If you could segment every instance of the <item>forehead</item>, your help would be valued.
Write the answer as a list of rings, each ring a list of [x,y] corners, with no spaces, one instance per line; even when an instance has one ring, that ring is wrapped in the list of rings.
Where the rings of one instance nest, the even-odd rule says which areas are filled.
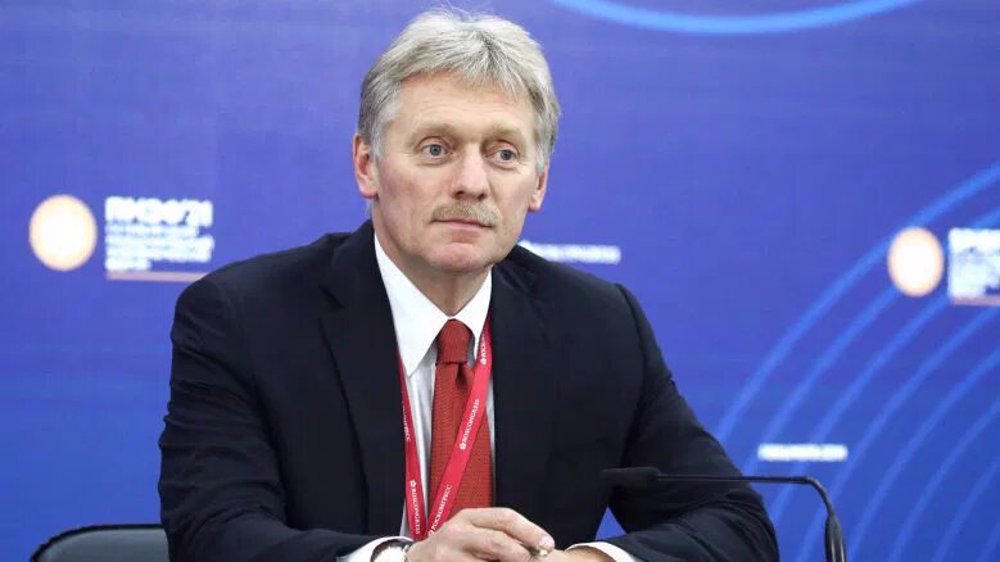
[[[397,102],[395,116],[389,127],[391,135],[393,128],[397,133],[408,134],[424,129],[448,129],[473,134],[499,130],[519,133],[529,140],[534,124],[534,113],[526,95],[511,96],[498,87],[484,86],[470,86],[449,75],[415,76],[404,81]]]

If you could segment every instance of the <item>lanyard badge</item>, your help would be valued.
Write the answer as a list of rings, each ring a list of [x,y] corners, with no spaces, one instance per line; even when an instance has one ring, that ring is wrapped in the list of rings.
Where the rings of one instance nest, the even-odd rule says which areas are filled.
[[[407,519],[412,537],[419,542],[435,531],[448,519],[454,505],[457,492],[472,452],[472,446],[481,424],[486,416],[486,402],[492,367],[492,344],[489,318],[487,317],[473,369],[472,388],[459,427],[463,428],[457,435],[430,511],[426,507],[421,481],[419,459],[413,428],[413,418],[406,383],[406,375],[401,359],[399,365],[402,400],[405,461],[405,498]]]

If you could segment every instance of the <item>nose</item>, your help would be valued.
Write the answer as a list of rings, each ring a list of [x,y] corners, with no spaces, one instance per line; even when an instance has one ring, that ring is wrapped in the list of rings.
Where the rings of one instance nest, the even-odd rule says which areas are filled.
[[[458,163],[453,184],[453,196],[460,199],[466,198],[483,199],[489,192],[488,162],[479,152],[470,150],[465,152]]]

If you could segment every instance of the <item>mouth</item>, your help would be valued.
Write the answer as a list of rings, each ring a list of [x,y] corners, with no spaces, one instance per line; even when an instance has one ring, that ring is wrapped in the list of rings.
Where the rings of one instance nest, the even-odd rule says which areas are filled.
[[[435,222],[451,226],[462,228],[487,229],[491,227],[487,225],[474,220],[462,219],[449,219],[445,220],[439,220]]]

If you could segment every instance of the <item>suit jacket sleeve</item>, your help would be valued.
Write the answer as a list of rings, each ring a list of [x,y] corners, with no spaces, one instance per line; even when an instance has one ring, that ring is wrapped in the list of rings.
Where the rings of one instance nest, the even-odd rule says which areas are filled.
[[[285,525],[285,500],[276,454],[269,443],[267,422],[255,385],[245,341],[229,295],[209,278],[193,284],[179,297],[172,331],[173,353],[168,411],[160,441],[162,460],[159,488],[163,521],[169,541],[171,561],[178,562],[241,562],[279,560],[328,562],[359,547],[376,537],[341,533],[324,529],[300,530]]]
[[[611,509],[628,534],[608,541],[645,560],[710,561],[765,561],[778,560],[777,544],[773,528],[759,496],[748,486],[740,483],[696,484],[681,483],[653,491],[616,490],[611,500]],[[621,466],[654,466],[667,473],[689,473],[731,475],[739,473],[721,446],[699,423],[678,390],[655,342],[651,328],[633,296],[620,286],[634,317],[644,368],[643,391],[630,430]]]

